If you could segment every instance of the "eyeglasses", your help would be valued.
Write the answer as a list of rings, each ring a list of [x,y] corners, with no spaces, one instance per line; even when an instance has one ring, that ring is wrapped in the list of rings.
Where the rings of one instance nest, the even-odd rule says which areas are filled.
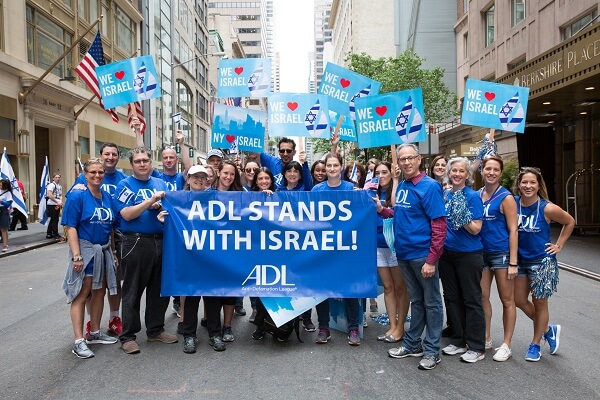
[[[541,172],[540,168],[536,167],[531,167],[525,166],[520,168],[520,172],[535,172],[539,174],[541,174]]]
[[[105,171],[86,171],[86,172],[91,174],[94,175],[104,175],[105,173]]]
[[[286,154],[290,154],[295,150],[289,149],[279,149],[279,153],[284,154],[284,153]]]
[[[151,160],[147,158],[145,159],[141,159],[133,160],[133,163],[137,165],[142,164],[147,164],[151,162]]]
[[[402,157],[397,160],[402,163],[403,163],[407,161],[411,162],[419,157],[419,155],[413,155],[415,156],[410,156]]]
[[[260,169],[258,168],[246,168],[244,169],[246,173],[255,173]]]

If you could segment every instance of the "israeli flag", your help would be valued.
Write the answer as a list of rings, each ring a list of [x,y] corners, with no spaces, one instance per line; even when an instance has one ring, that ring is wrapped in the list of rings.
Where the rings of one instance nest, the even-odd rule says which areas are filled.
[[[322,110],[318,99],[316,102],[306,114],[305,117],[305,126],[308,132],[311,137],[319,138],[327,131],[328,125],[328,118]]]
[[[138,70],[134,79],[134,88],[139,97],[139,100],[143,100],[152,98],[152,95],[157,86],[156,80],[153,74],[148,71],[144,62],[142,62]]]
[[[266,76],[263,72],[263,66],[262,64],[253,72],[248,81],[248,90],[250,91],[251,97],[257,97],[265,92],[269,90],[270,81],[270,77]]]
[[[173,122],[176,124],[179,124],[181,120],[181,112],[179,112],[172,115]]]
[[[49,174],[48,157],[46,156],[45,160],[45,164],[42,173],[40,181],[40,192],[38,214],[38,219],[41,224],[47,225],[49,221],[46,211],[46,203],[45,198],[47,185],[50,183]]]
[[[10,183],[12,187],[12,194],[13,200],[12,207],[18,210],[25,215],[28,215],[27,207],[23,198],[22,194],[20,190],[10,162],[6,153],[6,149],[5,147],[0,164],[0,179],[7,179]]]
[[[506,103],[504,103],[499,113],[499,117],[503,130],[510,131],[515,131],[524,118],[524,111],[522,106],[519,102],[519,93],[517,92],[514,96],[509,99]]]
[[[350,180],[356,184],[357,182],[358,184],[358,171],[356,163],[353,163],[353,167],[351,173],[349,177]]]
[[[356,120],[355,113],[355,99],[367,96],[370,93],[371,89],[371,85],[370,83],[367,87],[361,90],[354,95],[349,103],[350,116],[352,120]]]

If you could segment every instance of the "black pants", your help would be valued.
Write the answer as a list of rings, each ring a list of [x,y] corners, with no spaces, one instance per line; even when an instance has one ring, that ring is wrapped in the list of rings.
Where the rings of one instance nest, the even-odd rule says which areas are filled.
[[[27,228],[27,217],[21,212],[17,209],[15,208],[12,215],[12,220],[10,226],[10,230],[15,230],[17,223],[20,222],[21,226],[21,228]]]
[[[49,219],[49,224],[47,230],[47,236],[59,236],[58,227],[59,218],[60,214],[60,207],[55,205],[47,204],[47,211]]]
[[[480,283],[483,269],[483,256],[481,251],[475,252],[453,252],[445,249],[439,261],[439,270],[442,283],[449,324],[453,330],[453,335],[450,339],[450,343],[459,347],[464,347],[468,345],[469,349],[478,352],[485,352],[485,316],[482,304],[482,295]]]
[[[222,327],[221,324],[221,310],[223,305],[235,305],[235,298],[231,297],[220,297],[202,296],[204,302],[205,314],[204,316],[206,320],[209,337],[217,336],[221,336]],[[183,337],[197,337],[198,313],[199,308],[200,296],[189,296],[185,298],[184,308]]]
[[[136,339],[136,334],[141,330],[140,309],[140,303],[144,290],[146,290],[146,299],[145,320],[147,337],[155,337],[164,331],[164,325],[165,313],[169,304],[169,297],[160,297],[162,266],[162,239],[139,237],[132,235],[123,235],[121,245],[121,267],[123,275],[122,296],[122,315],[123,331],[119,338],[122,343]]]

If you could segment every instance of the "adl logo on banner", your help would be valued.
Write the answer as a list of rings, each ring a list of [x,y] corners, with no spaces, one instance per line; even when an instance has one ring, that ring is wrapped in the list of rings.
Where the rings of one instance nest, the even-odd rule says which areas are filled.
[[[121,61],[99,66],[95,69],[98,79],[100,92],[105,109],[110,109],[115,107],[132,103],[136,101],[144,100],[161,97],[161,92],[153,59],[151,56],[142,56],[128,59]]]
[[[496,83],[471,79],[467,79],[461,119],[461,123],[471,125],[521,133],[524,132],[529,92],[529,88]]]
[[[422,89],[418,88],[404,91],[388,93],[376,96],[370,96],[357,99],[356,104],[356,123],[359,148],[367,148],[385,146],[393,144],[412,143],[426,140],[426,135],[423,106]]]

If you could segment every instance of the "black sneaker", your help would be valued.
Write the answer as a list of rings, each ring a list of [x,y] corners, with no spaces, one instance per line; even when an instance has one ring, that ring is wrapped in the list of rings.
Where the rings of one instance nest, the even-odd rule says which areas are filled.
[[[245,309],[241,306],[235,306],[234,311],[235,315],[240,316],[245,316],[247,314]]]
[[[312,322],[310,318],[307,318],[303,320],[303,327],[305,331],[310,332],[314,332],[316,331],[316,327],[315,326]]]
[[[192,354],[196,352],[196,338],[189,336],[184,338],[183,351],[183,352],[188,354]]]
[[[231,326],[223,326],[222,331],[222,341],[227,342],[232,342],[234,341],[234,337],[232,333],[232,329]]]
[[[264,338],[265,334],[265,332],[261,330],[257,329],[252,333],[252,338],[255,340],[261,340]]]
[[[217,336],[210,337],[209,342],[209,343],[215,351],[222,351],[226,350],[226,345],[223,341],[221,337]]]

